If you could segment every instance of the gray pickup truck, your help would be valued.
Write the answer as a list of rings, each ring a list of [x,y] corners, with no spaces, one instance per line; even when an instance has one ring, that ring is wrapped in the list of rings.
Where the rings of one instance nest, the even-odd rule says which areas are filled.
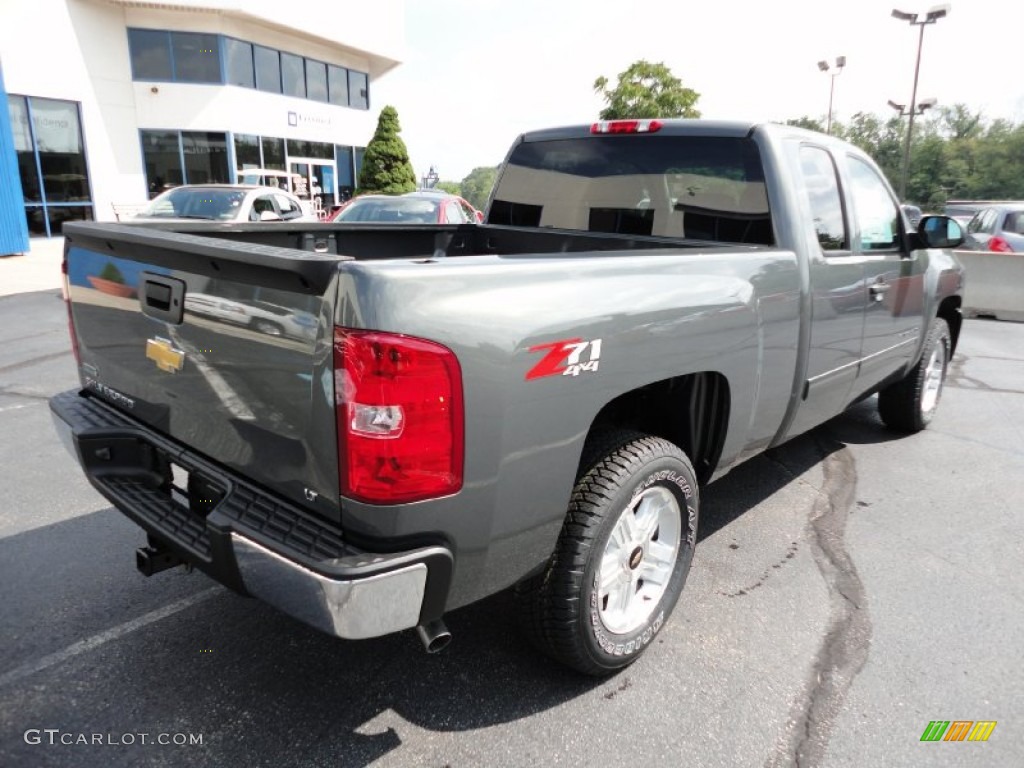
[[[136,562],[145,575],[185,564],[339,638],[366,638],[416,627],[428,651],[448,643],[443,614],[514,585],[525,630],[540,649],[583,673],[606,675],[634,661],[664,624],[680,596],[694,552],[701,488],[741,461],[814,427],[874,392],[885,424],[906,433],[925,428],[935,411],[961,325],[962,271],[949,250],[962,242],[962,229],[948,217],[928,216],[911,232],[889,185],[865,153],[835,139],[785,126],[697,121],[631,120],[527,133],[515,142],[501,170],[483,224],[476,226],[281,224],[67,224],[65,266],[70,329],[82,386],[51,399],[55,424],[95,488],[148,534]]]

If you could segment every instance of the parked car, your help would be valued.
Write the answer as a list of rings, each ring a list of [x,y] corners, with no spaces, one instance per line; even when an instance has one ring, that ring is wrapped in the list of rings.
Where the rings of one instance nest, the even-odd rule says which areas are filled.
[[[1024,203],[1014,203],[987,207],[977,212],[967,225],[964,249],[1005,253],[1024,253]]]
[[[166,221],[199,220],[227,222],[292,221],[316,221],[316,217],[304,211],[299,199],[288,192],[255,185],[233,185],[211,184],[207,185],[182,185],[162,193],[152,200],[149,205],[135,216],[133,220],[159,220]]]
[[[440,191],[421,190],[396,196],[386,195],[366,195],[355,198],[334,214],[332,221],[351,223],[389,223],[422,224],[426,223],[449,224],[480,223],[484,215],[461,197]]]

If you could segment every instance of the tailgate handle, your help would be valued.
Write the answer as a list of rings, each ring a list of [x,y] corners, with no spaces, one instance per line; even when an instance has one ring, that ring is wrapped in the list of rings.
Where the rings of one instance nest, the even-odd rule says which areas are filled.
[[[143,313],[156,319],[176,325],[181,324],[183,320],[185,285],[184,281],[166,276],[148,272],[143,272],[140,279],[141,289],[139,296],[140,303]]]

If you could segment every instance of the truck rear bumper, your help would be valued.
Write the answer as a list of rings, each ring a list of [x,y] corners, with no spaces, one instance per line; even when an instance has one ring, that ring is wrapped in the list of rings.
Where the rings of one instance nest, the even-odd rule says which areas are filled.
[[[71,390],[50,399],[51,413],[62,442],[82,466],[90,483],[112,504],[183,561],[192,564],[235,591],[255,597],[324,632],[349,640],[373,637],[437,621],[443,613],[452,571],[452,554],[443,546],[428,546],[402,552],[376,553],[358,549],[343,540],[339,528],[195,454],[92,397]],[[192,509],[180,490],[172,490],[170,462],[187,470],[190,476],[201,479],[204,496],[216,496],[216,502],[210,509]]]

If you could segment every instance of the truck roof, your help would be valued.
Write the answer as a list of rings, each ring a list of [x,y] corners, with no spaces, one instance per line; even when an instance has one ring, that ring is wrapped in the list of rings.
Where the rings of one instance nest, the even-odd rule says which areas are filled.
[[[694,119],[658,119],[662,126],[656,132],[660,135],[687,135],[718,136],[734,138],[743,138],[761,124],[751,121],[737,121]],[[550,140],[564,138],[574,138],[591,134],[594,123],[582,124],[529,131],[521,135],[524,141]],[[600,122],[614,122],[612,121],[596,121]]]

